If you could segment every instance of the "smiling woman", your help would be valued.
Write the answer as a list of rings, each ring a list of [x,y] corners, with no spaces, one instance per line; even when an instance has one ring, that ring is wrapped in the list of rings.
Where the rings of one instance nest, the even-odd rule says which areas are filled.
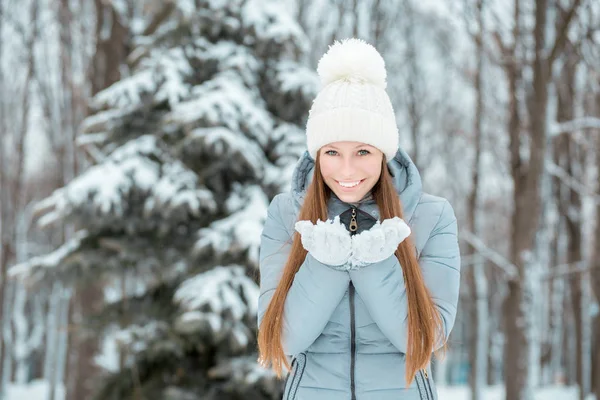
[[[313,103],[307,124],[307,149],[294,170],[291,192],[278,194],[270,203],[260,246],[260,289],[258,320],[259,361],[281,377],[286,369],[290,370],[284,391],[284,400],[434,400],[438,397],[430,372],[433,352],[443,349],[454,324],[459,291],[460,269],[456,217],[447,200],[423,192],[419,172],[409,156],[398,146],[398,134],[393,110],[385,89],[385,65],[375,48],[359,40],[351,39],[333,45],[318,64],[323,87]]]
[[[320,166],[321,174],[325,182],[342,201],[349,203],[355,203],[364,198],[378,181],[381,174],[381,168],[383,153],[375,147],[362,143],[345,141],[343,142],[336,142],[323,146],[320,151]]]

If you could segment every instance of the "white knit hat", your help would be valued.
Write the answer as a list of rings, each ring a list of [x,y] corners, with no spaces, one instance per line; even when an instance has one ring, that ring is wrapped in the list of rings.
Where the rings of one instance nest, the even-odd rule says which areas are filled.
[[[324,145],[339,141],[354,141],[369,144],[381,150],[389,161],[394,157],[398,149],[398,131],[393,108],[386,90],[386,73],[384,60],[373,46],[359,39],[352,38],[334,42],[319,61],[317,71],[320,78],[322,87],[313,102],[306,127],[308,152],[314,160],[317,152]]]

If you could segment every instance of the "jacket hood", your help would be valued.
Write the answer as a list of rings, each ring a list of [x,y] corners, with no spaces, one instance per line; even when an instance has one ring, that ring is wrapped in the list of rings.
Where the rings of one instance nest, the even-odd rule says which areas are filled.
[[[422,194],[422,183],[421,178],[416,166],[407,153],[400,148],[393,159],[387,163],[388,170],[393,178],[393,184],[401,200],[405,220],[410,220]],[[292,175],[291,190],[293,196],[296,201],[296,207],[300,207],[303,202],[308,187],[312,181],[314,174],[315,160],[310,156],[308,151],[305,151],[298,161]],[[359,203],[359,208],[364,209],[371,209],[372,214],[378,217],[378,210],[372,210],[377,208],[369,192]],[[350,204],[342,202],[332,191],[332,197],[330,200],[330,205],[338,203],[347,207]]]

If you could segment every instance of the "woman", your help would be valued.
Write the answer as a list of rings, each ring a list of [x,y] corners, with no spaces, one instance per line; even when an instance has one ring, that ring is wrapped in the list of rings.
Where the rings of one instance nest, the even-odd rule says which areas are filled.
[[[269,206],[260,246],[260,292],[258,316],[260,363],[283,377],[283,367],[289,370],[283,400],[336,400],[437,399],[437,393],[429,370],[432,353],[443,348],[454,324],[459,291],[460,265],[456,218],[448,200],[423,193],[419,173],[407,154],[398,147],[398,136],[393,109],[385,90],[386,73],[383,59],[373,47],[360,40],[350,39],[334,43],[319,62],[318,71],[323,86],[311,108],[307,125],[307,151],[299,161],[293,175],[291,192],[276,195]]]

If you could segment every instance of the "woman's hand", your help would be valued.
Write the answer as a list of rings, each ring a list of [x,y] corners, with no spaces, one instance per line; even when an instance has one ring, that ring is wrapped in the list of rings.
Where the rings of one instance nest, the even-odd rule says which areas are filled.
[[[345,266],[351,254],[352,246],[352,241],[349,233],[341,222],[338,215],[332,220],[324,221],[318,220],[315,226],[311,221],[306,220],[296,222],[295,229],[301,236],[301,241],[304,248],[318,261],[339,270],[348,270]]]
[[[350,269],[356,269],[374,263],[385,260],[397,250],[399,244],[409,236],[411,232],[410,227],[406,224],[404,220],[398,217],[384,220],[382,223],[378,222],[370,229],[362,232],[352,237],[352,254],[349,260],[350,265]]]

